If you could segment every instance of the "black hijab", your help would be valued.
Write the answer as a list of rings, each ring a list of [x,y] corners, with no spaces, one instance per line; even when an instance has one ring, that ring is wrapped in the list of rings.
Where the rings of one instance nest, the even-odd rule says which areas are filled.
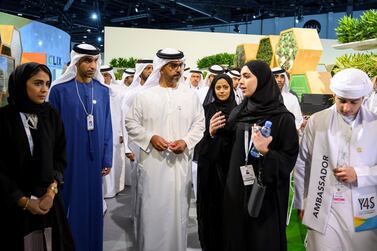
[[[227,116],[228,116],[236,105],[235,96],[233,89],[233,82],[231,78],[226,74],[217,74],[211,83],[210,87],[207,93],[203,106],[205,106],[211,103],[213,103],[215,107],[216,106],[217,110],[223,112],[221,113]],[[216,83],[221,79],[225,79],[228,84],[230,88],[230,94],[227,100],[222,101],[216,96],[215,87]]]
[[[51,81],[51,73],[47,66],[45,65],[33,62],[29,62],[18,66],[11,74],[9,78],[8,86],[9,92],[8,103],[13,106],[16,110],[20,112],[40,115],[46,112],[50,109],[50,105],[45,102],[42,104],[37,104],[31,101],[27,94],[26,87],[26,83],[28,79],[30,79],[32,74],[36,74],[37,68],[43,68],[44,72],[48,74]]]
[[[43,69],[43,72],[49,75],[51,81],[51,73],[47,66],[39,63],[31,62],[19,66],[11,73],[8,84],[9,92],[8,103],[15,111],[24,113],[35,114],[38,116],[37,130],[30,130],[32,135],[34,147],[32,159],[33,170],[34,170],[32,179],[36,179],[36,181],[48,184],[52,181],[54,174],[53,166],[54,168],[54,146],[53,148],[55,137],[51,118],[49,115],[52,109],[49,103],[45,102],[42,104],[35,104],[29,97],[26,90],[26,81]]]
[[[257,123],[272,117],[275,115],[283,113],[289,113],[283,103],[283,99],[269,66],[265,62],[258,60],[254,60],[246,63],[245,65],[257,79],[257,86],[255,92],[251,97],[245,98],[241,104],[233,110],[228,121],[234,122]]]

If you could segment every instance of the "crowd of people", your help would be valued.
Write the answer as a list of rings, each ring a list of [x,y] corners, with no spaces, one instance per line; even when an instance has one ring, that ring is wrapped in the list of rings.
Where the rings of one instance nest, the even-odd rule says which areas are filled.
[[[89,44],[79,44],[72,47],[70,64],[60,78],[52,82],[50,70],[45,65],[34,63],[20,64],[10,76],[8,105],[0,109],[0,194],[3,201],[0,210],[2,234],[0,239],[3,250],[58,250],[103,251],[103,217],[107,208],[105,198],[113,198],[127,186],[131,188],[132,219],[137,251],[183,251],[187,249],[187,231],[189,203],[193,188],[196,201],[199,239],[202,251],[287,250],[286,226],[289,215],[288,205],[291,182],[295,183],[294,205],[303,224],[308,227],[307,250],[372,250],[377,243],[377,149],[374,145],[377,139],[376,88],[365,72],[350,68],[336,73],[331,80],[330,88],[334,94],[334,105],[311,116],[308,121],[303,116],[297,95],[289,89],[289,74],[282,67],[273,68],[261,61],[255,60],[248,62],[239,69],[226,69],[218,65],[211,65],[204,79],[201,69],[185,68],[185,52],[170,48],[158,50],[153,59],[139,59],[134,69],[125,69],[121,79],[116,81],[112,67],[101,64],[100,50]],[[268,135],[264,130],[268,123]]]

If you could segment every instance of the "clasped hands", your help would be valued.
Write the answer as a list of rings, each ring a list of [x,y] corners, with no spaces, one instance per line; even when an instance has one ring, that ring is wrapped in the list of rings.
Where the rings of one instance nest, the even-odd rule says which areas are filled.
[[[39,198],[33,197],[34,198],[29,198],[23,197],[20,199],[18,204],[26,210],[35,215],[43,215],[47,214],[53,205],[55,194],[49,187],[46,192],[43,196]]]
[[[150,141],[152,145],[156,150],[160,151],[164,151],[168,149],[170,149],[173,153],[178,154],[183,153],[187,146],[187,145],[184,140],[180,139],[181,140],[177,140],[170,142],[169,142],[163,138],[157,135],[153,135]]]

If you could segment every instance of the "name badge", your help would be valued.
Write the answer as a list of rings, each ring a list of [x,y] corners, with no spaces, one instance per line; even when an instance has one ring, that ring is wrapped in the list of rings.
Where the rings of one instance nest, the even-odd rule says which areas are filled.
[[[254,170],[252,165],[245,165],[247,166],[242,166],[240,167],[241,173],[243,180],[244,186],[253,185],[255,180],[255,175]]]
[[[89,131],[94,130],[94,116],[92,114],[88,114],[90,115],[87,115],[87,130]]]

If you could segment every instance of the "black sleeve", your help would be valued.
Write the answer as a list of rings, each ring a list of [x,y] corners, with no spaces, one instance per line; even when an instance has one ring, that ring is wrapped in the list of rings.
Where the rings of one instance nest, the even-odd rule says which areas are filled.
[[[291,172],[295,165],[299,149],[298,136],[295,126],[294,118],[290,114],[286,114],[281,117],[277,124],[272,126],[278,129],[277,130],[276,133],[273,133],[273,141],[271,142],[270,149],[266,156],[262,157],[262,162],[264,183],[268,186],[277,186],[280,179],[288,180]]]
[[[1,141],[0,148],[0,196],[5,200],[5,204],[9,204],[17,201],[24,196],[23,192],[19,188],[16,181],[11,178],[8,171],[10,167],[6,166],[6,158],[12,158],[12,156],[6,156],[7,154],[6,148],[9,147],[8,142],[9,137],[6,136],[9,132],[8,127],[5,122],[10,118],[4,115],[4,110],[1,111],[0,118],[0,137]]]
[[[55,133],[54,157],[54,177],[56,181],[60,184],[64,183],[63,182],[63,178],[64,170],[67,164],[66,157],[66,141],[65,132],[64,128],[63,123],[58,113],[54,110],[54,115],[56,128]]]

